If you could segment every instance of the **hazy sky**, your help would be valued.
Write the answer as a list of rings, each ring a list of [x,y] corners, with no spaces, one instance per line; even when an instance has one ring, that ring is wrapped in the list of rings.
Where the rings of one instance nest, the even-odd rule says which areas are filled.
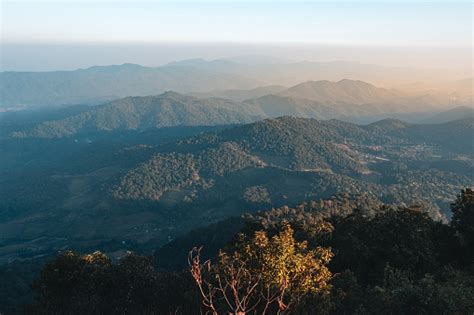
[[[114,1],[110,0],[96,1],[44,1],[0,0],[2,4],[2,69],[21,69],[32,65],[30,52],[35,52],[39,59],[47,57],[49,48],[51,56],[55,56],[54,47],[77,47],[84,44],[86,54],[90,47],[125,45],[185,45],[221,44],[225,46],[241,45],[309,45],[377,47],[383,50],[393,47],[408,47],[412,49],[439,47],[445,55],[447,50],[463,50],[465,55],[472,50],[472,5],[470,1],[345,1],[238,1]],[[55,57],[48,62],[53,69]],[[60,61],[56,67],[68,65]],[[222,54],[232,55],[232,49]],[[131,62],[141,62],[134,57]],[[167,58],[173,60],[172,53]],[[115,56],[110,56],[111,64]],[[77,66],[72,62],[69,67]],[[185,57],[202,57],[190,55]],[[95,54],[101,55],[98,49]],[[251,53],[259,53],[257,49]]]

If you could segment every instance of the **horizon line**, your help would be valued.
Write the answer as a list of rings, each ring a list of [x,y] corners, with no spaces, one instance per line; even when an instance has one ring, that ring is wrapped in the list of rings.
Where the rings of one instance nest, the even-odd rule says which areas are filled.
[[[202,40],[116,40],[83,40],[43,39],[0,39],[0,45],[89,45],[123,45],[142,46],[147,45],[151,46],[158,45],[194,45],[198,46],[219,45],[231,45],[262,46],[278,46],[283,45],[288,48],[288,45],[297,47],[302,46],[350,47],[379,48],[403,48],[408,49],[415,48],[442,48],[447,49],[456,48],[473,49],[474,43],[466,44],[461,44],[457,43],[447,45],[443,43],[416,44],[386,43],[381,43],[377,44],[371,43],[358,43],[336,42],[300,41],[248,41],[216,40],[212,41]]]

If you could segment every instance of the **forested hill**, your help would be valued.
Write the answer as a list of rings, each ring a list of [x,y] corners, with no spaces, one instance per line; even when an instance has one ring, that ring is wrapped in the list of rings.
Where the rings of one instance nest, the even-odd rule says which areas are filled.
[[[29,139],[17,138],[2,140],[2,179],[0,193],[0,224],[4,237],[15,246],[24,248],[26,256],[37,253],[37,243],[28,242],[44,235],[44,231],[23,223],[34,220],[55,237],[38,240],[47,248],[60,248],[73,235],[78,235],[86,226],[91,239],[77,239],[77,243],[100,244],[106,240],[154,242],[155,246],[190,229],[249,211],[283,205],[294,205],[305,201],[326,198],[342,191],[354,196],[366,193],[380,202],[398,205],[424,204],[433,218],[444,219],[449,215],[449,203],[461,188],[473,186],[473,150],[470,136],[474,131],[473,119],[434,125],[415,125],[396,120],[385,120],[369,125],[359,125],[335,120],[323,121],[301,118],[281,117],[241,125],[206,128],[166,128],[109,132],[56,139]],[[167,102],[174,97],[181,99],[181,95],[166,93],[162,98]],[[2,257],[6,260],[15,259],[18,255],[7,251]],[[145,115],[141,118],[147,122],[153,118]],[[108,109],[106,105],[96,111]]]
[[[130,200],[175,200],[178,196],[195,204],[205,203],[211,200],[240,200],[252,203],[274,204],[289,200],[297,201],[305,196],[327,196],[337,191],[345,191],[355,194],[368,191],[382,200],[398,203],[428,202],[437,207],[446,205],[444,201],[455,194],[455,188],[472,185],[472,178],[466,170],[472,170],[472,149],[470,137],[464,136],[473,132],[474,126],[471,120],[454,122],[440,125],[413,125],[395,120],[386,120],[364,126],[334,120],[326,121],[287,117],[281,117],[226,129],[216,133],[208,133],[180,141],[173,146],[168,147],[126,174],[114,191],[115,198]],[[454,139],[434,136],[441,131],[447,134],[460,135]]]
[[[94,136],[79,132],[72,137],[34,139],[28,138],[1,139],[2,154],[0,192],[0,227],[3,245],[0,249],[0,263],[23,261],[27,269],[40,265],[38,261],[66,248],[88,251],[99,249],[114,257],[120,257],[129,250],[141,250],[148,253],[194,229],[257,210],[278,208],[273,214],[290,212],[309,220],[314,216],[305,217],[306,210],[315,214],[322,208],[336,214],[357,208],[377,209],[383,202],[391,207],[418,205],[435,221],[448,222],[450,204],[462,188],[474,186],[472,135],[474,131],[474,119],[460,120],[442,124],[418,125],[390,119],[367,125],[359,125],[337,120],[323,121],[305,118],[283,117],[236,125],[213,127],[150,128],[99,132],[94,119],[81,110],[72,117],[86,117]],[[172,93],[149,99],[162,98],[162,103],[196,99]],[[9,268],[4,271],[11,283],[18,283],[17,274],[24,274],[29,277],[34,274]],[[333,199],[321,206],[310,202],[329,198],[340,193],[347,195],[347,202]],[[156,123],[152,115],[138,114],[117,119],[134,117],[145,126],[150,121]],[[25,281],[20,279],[17,292],[27,292]],[[368,218],[361,217],[360,233],[364,233]],[[369,247],[374,238],[370,233],[363,236]],[[227,221],[238,230],[242,221]],[[140,114],[139,109],[127,103],[123,110],[131,108]],[[93,110],[107,112],[109,104]],[[217,237],[228,239],[232,235],[220,233]],[[211,241],[216,250],[223,244]],[[216,99],[230,107],[234,103]],[[294,206],[303,203],[304,212]],[[163,260],[163,267],[173,263]],[[218,232],[222,225],[217,225],[213,230]],[[357,268],[368,265],[363,261]],[[11,296],[10,291],[0,296]]]
[[[474,147],[471,134],[474,128],[474,117],[468,117],[462,119],[436,124],[408,124],[400,120],[388,119],[370,124],[365,127],[368,131],[394,137],[398,137],[421,143],[426,143],[445,150],[451,150],[454,152],[473,155],[474,151]]]
[[[25,111],[24,116],[33,118],[29,123],[14,129],[10,126],[4,136],[39,138],[58,138],[104,131],[148,130],[165,127],[188,126],[209,126],[231,124],[243,124],[266,118],[276,118],[285,115],[304,118],[314,118],[320,120],[335,119],[358,123],[367,123],[390,117],[409,117],[412,105],[428,105],[415,99],[407,99],[392,91],[376,87],[363,81],[344,80],[337,82],[322,81],[306,82],[284,90],[243,101],[236,96],[237,100],[215,97],[211,94],[198,97],[181,94],[169,91],[159,95],[127,97],[93,107],[81,106],[52,109],[41,120],[35,112]],[[427,113],[414,113],[410,121],[420,121]],[[228,92],[245,95],[252,94],[254,90],[233,90]],[[455,110],[455,115],[447,114],[446,117],[460,117]],[[82,108],[79,110],[69,110],[72,108]],[[219,96],[223,93],[215,93]],[[469,114],[466,118],[472,118]]]
[[[157,96],[135,97],[128,97],[111,102],[59,120],[45,121],[30,129],[12,133],[12,137],[21,137],[57,138],[80,134],[88,134],[100,131],[129,130],[143,130],[156,128],[182,126],[203,126],[246,123],[257,120],[260,116],[258,112],[253,110],[249,107],[245,108],[242,104],[237,104],[229,100],[213,98],[205,99],[200,99],[171,92],[166,92]]]

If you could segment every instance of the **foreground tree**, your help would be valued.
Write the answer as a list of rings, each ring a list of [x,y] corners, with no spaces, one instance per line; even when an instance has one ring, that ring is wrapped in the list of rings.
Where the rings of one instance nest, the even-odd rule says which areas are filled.
[[[202,297],[202,302],[208,313],[217,314],[225,310],[233,314],[245,314],[253,312],[260,314],[274,313],[281,314],[288,314],[308,293],[319,294],[328,294],[330,290],[329,281],[332,275],[326,266],[334,255],[329,248],[319,247],[309,250],[306,242],[296,242],[293,236],[293,230],[287,222],[278,234],[270,238],[265,231],[256,231],[252,239],[241,235],[239,240],[233,248],[219,253],[215,266],[210,261],[200,262],[201,249],[195,248],[189,253],[189,262],[192,275],[198,287]]]
[[[112,265],[110,259],[100,252],[84,255],[79,255],[71,251],[66,251],[58,256],[55,260],[45,265],[38,280],[33,284],[33,288],[37,294],[35,304],[31,308],[29,312],[39,314],[72,314],[101,313],[103,310],[103,305],[106,305],[105,294],[108,288],[104,284],[109,282],[109,271]]]
[[[454,257],[450,257],[451,249],[457,248],[452,245],[453,239],[449,227],[439,222],[435,222],[422,209],[415,207],[409,208],[390,208],[382,209],[373,217],[367,217],[357,212],[345,217],[336,216],[330,219],[335,229],[328,244],[333,248],[335,256],[330,265],[332,271],[338,273],[347,270],[352,270],[362,286],[377,284],[382,282],[385,268],[387,264],[395,268],[407,271],[415,277],[420,278],[426,274],[435,272],[440,266]]]
[[[451,204],[451,208],[453,215],[451,224],[456,231],[461,240],[462,246],[465,250],[464,258],[467,264],[472,263],[474,256],[474,190],[467,188],[461,191],[454,203]]]
[[[167,273],[155,272],[151,258],[129,253],[114,265],[107,256],[100,252],[84,255],[77,254],[69,250],[61,254],[54,260],[45,265],[39,277],[35,282],[33,288],[35,294],[33,303],[24,311],[28,314],[125,314],[193,314],[195,309],[200,305],[192,279],[187,272]]]

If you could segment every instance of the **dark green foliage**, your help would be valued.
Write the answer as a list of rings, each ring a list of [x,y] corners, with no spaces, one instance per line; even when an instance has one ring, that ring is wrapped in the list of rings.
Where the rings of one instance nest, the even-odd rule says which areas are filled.
[[[308,249],[329,245],[335,255],[328,267],[333,274],[330,295],[311,294],[302,299],[294,309],[295,314],[467,314],[474,312],[474,275],[471,268],[461,265],[463,258],[458,252],[459,242],[454,233],[454,227],[433,220],[420,208],[399,208],[384,206],[364,197],[352,198],[344,194],[331,199],[307,203],[295,208],[285,207],[247,216],[242,232],[249,235],[258,230],[263,230],[270,236],[275,234],[281,227],[289,222],[295,231],[295,238],[308,241]],[[35,283],[35,302],[27,309],[36,314],[102,314],[106,313],[125,314],[194,314],[200,311],[198,295],[188,273],[156,272],[150,258],[129,254],[113,265],[102,253],[80,256],[71,252],[66,252],[45,266],[40,277]],[[158,263],[162,268],[172,269],[185,261],[186,251],[200,243],[211,253],[211,260],[220,248],[232,249],[235,243],[227,243],[233,234],[242,227],[242,220],[228,220],[219,224],[190,233],[187,237],[172,242],[156,252],[155,259],[164,259],[168,264]],[[471,190],[465,189],[453,205],[453,212],[458,212]],[[171,255],[177,259],[170,260]]]
[[[143,164],[136,169],[130,172],[121,180],[119,188],[114,191],[114,196],[120,199],[124,198],[133,199],[145,199],[158,200],[164,192],[172,189],[177,190],[186,186],[191,185],[198,175],[192,155],[176,154],[170,154],[168,155],[156,155],[148,162]]]
[[[249,154],[239,146],[239,144],[232,142],[223,142],[217,147],[206,150],[199,154],[197,163],[201,172],[205,176],[221,176],[247,168],[254,167],[262,167],[266,164],[256,156]]]
[[[41,258],[33,262],[29,261],[11,263],[0,266],[0,311],[5,314],[17,314],[22,310],[24,306],[32,302],[31,284],[36,279],[44,265],[49,259]]]
[[[254,156],[248,154],[237,145],[230,142],[224,142],[216,148],[212,148],[191,154],[172,153],[168,154],[157,154],[152,159],[131,171],[123,178],[118,186],[113,193],[116,198],[123,199],[144,199],[159,200],[163,193],[172,190],[181,190],[184,188],[192,186],[199,187],[211,187],[216,176],[222,176],[249,167],[260,167],[265,164]],[[192,198],[192,195],[187,197],[188,200]]]
[[[109,258],[100,252],[96,252],[90,255],[78,255],[73,252],[64,252],[44,267],[39,278],[34,283],[35,300],[27,309],[27,313],[36,314],[169,314],[177,311],[190,314],[190,306],[199,307],[196,293],[192,287],[191,278],[188,274],[174,273],[160,274],[155,271],[150,258],[129,253],[116,264],[112,264]]]
[[[360,307],[364,300],[365,296],[364,288],[358,282],[356,277],[352,271],[349,269],[335,274],[331,282],[333,286],[331,293],[332,309],[332,313],[337,314],[352,314],[356,312]]]
[[[334,231],[330,243],[335,249],[335,257],[332,262],[334,270],[342,271],[348,269],[353,270],[360,281],[374,285],[381,276],[387,263],[396,268],[404,270],[418,277],[435,270],[439,267],[439,255],[440,245],[435,234],[440,229],[436,227],[441,224],[430,219],[426,214],[417,209],[383,209],[371,219],[357,212],[343,218],[337,217],[330,220],[334,227]]]
[[[383,282],[381,285],[368,288],[365,293],[365,298],[362,302],[359,308],[363,313],[372,314],[378,314],[382,313],[389,314],[471,314],[474,310],[474,278],[472,274],[453,270],[440,270],[437,276],[430,275],[428,274],[417,280],[411,279],[404,271],[387,266],[383,276]]]
[[[347,196],[340,195],[330,200],[315,201],[303,204],[295,208],[283,207],[254,215],[249,215],[247,227],[248,231],[257,230],[263,228],[274,232],[284,222],[290,222],[295,228],[295,235],[298,239],[307,240],[314,245],[322,243],[333,248],[335,256],[331,262],[331,270],[335,272],[343,272],[349,269],[353,271],[358,279],[363,285],[376,284],[383,274],[387,264],[410,273],[413,277],[420,277],[427,273],[435,272],[440,266],[445,264],[457,265],[460,258],[459,251],[460,247],[452,229],[446,225],[431,219],[425,209],[418,207],[404,208],[382,205],[379,201],[362,196],[352,199]],[[313,229],[322,220],[327,220],[334,229],[331,233],[318,234],[318,230]]]
[[[98,251],[90,255],[79,256],[72,252],[65,252],[52,262],[45,265],[40,277],[34,284],[33,287],[38,293],[38,301],[32,309],[40,313],[61,314],[59,313],[71,314],[75,312],[80,313],[85,313],[89,310],[93,310],[98,313],[101,311],[100,305],[105,304],[104,296],[107,289],[105,283],[109,282],[107,278],[111,263],[110,259]],[[88,294],[88,292],[94,292],[94,294]]]
[[[460,237],[465,256],[466,263],[474,266],[474,191],[470,188],[464,189],[451,206],[453,214],[451,224]]]
[[[451,205],[453,214],[452,219],[452,225],[468,243],[474,241],[474,191],[469,188],[465,188],[457,198],[453,204]]]
[[[366,132],[354,125],[346,123],[331,121],[322,122],[310,119],[302,119],[285,117],[274,120],[266,120],[260,123],[235,128],[222,133],[222,139],[232,139],[240,144],[246,149],[266,157],[269,163],[294,170],[317,170],[338,169],[344,172],[351,171],[364,171],[365,167],[353,160],[350,153],[340,149],[336,144],[345,142],[345,132],[351,132],[351,136],[362,140],[366,136]],[[339,123],[344,127],[339,129]]]
[[[212,258],[218,253],[219,249],[224,247],[233,240],[235,236],[244,226],[244,220],[240,218],[231,218],[212,224],[203,228],[193,230],[185,235],[174,240],[156,250],[154,254],[156,266],[158,270],[172,271],[181,270],[187,266],[187,261],[182,257],[186,257],[190,249],[205,244],[203,250],[203,254],[206,254],[202,257],[204,260]]]
[[[176,159],[177,166],[170,168],[173,172],[154,164],[153,159],[146,166],[146,170],[141,166],[127,174],[118,188],[121,198],[133,199],[137,197],[157,200],[167,190],[179,191],[170,198],[183,198],[194,203],[207,202],[209,198],[216,202],[222,194],[228,195],[227,200],[239,199],[260,206],[266,204],[279,205],[282,198],[295,198],[298,203],[302,201],[300,194],[312,198],[328,197],[334,193],[346,191],[352,194],[358,194],[369,191],[385,202],[401,205],[418,204],[431,207],[431,216],[438,220],[445,220],[439,212],[440,208],[447,214],[447,200],[453,198],[458,190],[473,182],[468,172],[446,170],[434,155],[441,154],[446,156],[444,162],[448,163],[457,158],[443,149],[429,146],[421,139],[413,139],[410,128],[418,127],[395,121],[387,121],[367,126],[359,126],[334,120],[328,121],[283,117],[228,129],[218,133],[200,135],[177,143],[175,147],[166,150],[188,155],[185,159],[176,154],[158,155],[155,159]],[[277,174],[290,172],[279,186],[272,187]],[[172,188],[156,184],[171,176],[178,180],[171,178]],[[438,162],[435,167],[426,168],[425,164],[433,160]]]
[[[471,135],[474,124],[474,118],[467,116],[469,117],[441,124],[423,125],[415,125],[409,129],[409,139],[418,139],[430,143],[445,147],[450,150],[467,154],[473,154],[474,147]]]

